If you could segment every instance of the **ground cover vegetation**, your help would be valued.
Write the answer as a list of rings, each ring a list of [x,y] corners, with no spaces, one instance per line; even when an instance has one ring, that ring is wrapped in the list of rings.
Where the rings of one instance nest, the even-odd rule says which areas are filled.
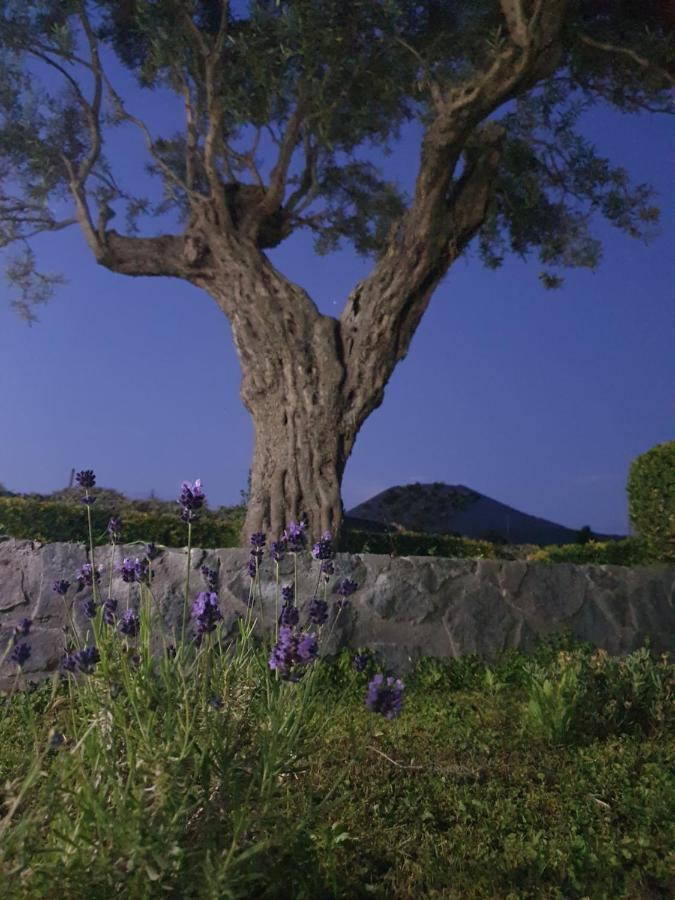
[[[647,646],[620,660],[562,634],[541,643],[529,658],[511,651],[489,665],[472,655],[445,663],[424,659],[405,680],[383,669],[368,647],[331,661],[320,659],[321,642],[360,586],[340,577],[329,532],[310,545],[318,576],[313,598],[296,598],[294,584],[280,586],[277,561],[309,550],[305,523],[290,523],[276,541],[256,532],[249,539],[250,600],[233,641],[225,642],[214,573],[203,568],[201,585],[188,584],[192,533],[204,510],[205,494],[199,481],[182,483],[179,506],[188,546],[184,611],[178,634],[160,630],[151,568],[160,550],[149,543],[137,559],[124,559],[119,569],[130,590],[126,608],[110,595],[109,574],[88,563],[54,583],[54,598],[69,609],[69,642],[58,674],[39,685],[27,684],[21,667],[30,656],[31,619],[19,621],[4,653],[16,666],[14,686],[0,698],[0,879],[7,898],[61,897],[328,898],[393,897],[484,898],[649,898],[666,896],[673,863],[673,666],[667,653],[656,659]],[[262,577],[276,575],[277,607],[268,643],[255,640]],[[94,472],[85,469],[77,477],[89,524],[89,553],[93,556],[92,510],[97,502]],[[123,523],[114,515],[106,528],[112,547],[122,539]],[[75,627],[74,603],[82,607],[86,624]],[[160,648],[151,654],[151,640],[159,628]],[[329,595],[327,585],[335,578],[339,590]]]
[[[477,0],[470,3],[400,0],[377,3],[339,0],[181,0],[117,2],[110,0],[0,0],[0,246],[17,249],[7,266],[18,312],[30,320],[59,279],[39,269],[34,237],[79,226],[97,263],[120,275],[180,278],[206,291],[229,320],[242,368],[241,395],[256,428],[251,487],[242,539],[259,530],[279,534],[286,522],[305,516],[313,533],[340,532],[342,516],[340,489],[345,467],[362,424],[383,401],[386,384],[407,350],[434,292],[452,264],[474,243],[485,264],[497,269],[509,254],[537,259],[543,287],[556,287],[568,266],[595,267],[602,251],[592,226],[597,215],[636,239],[652,235],[659,215],[648,185],[632,184],[627,172],[607,159],[583,135],[583,118],[602,104],[624,113],[657,114],[672,111],[672,6],[659,0]],[[321,254],[347,242],[374,260],[372,270],[347,296],[339,318],[321,314],[308,294],[276,268],[265,253],[300,229],[309,229]],[[409,196],[382,173],[383,152],[397,151],[402,128],[413,122],[419,133],[416,179]],[[172,121],[162,131],[136,114],[141,103],[172,110]],[[148,152],[131,161],[113,148],[133,130]],[[143,196],[129,189],[142,172]]]

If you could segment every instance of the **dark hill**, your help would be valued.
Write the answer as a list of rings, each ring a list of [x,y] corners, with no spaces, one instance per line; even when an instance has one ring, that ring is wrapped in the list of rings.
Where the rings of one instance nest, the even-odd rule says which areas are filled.
[[[389,488],[348,511],[346,524],[363,528],[379,526],[383,530],[404,530],[440,534],[455,534],[478,539],[485,539],[513,544],[534,544],[541,545],[577,543],[577,531],[544,519],[524,513],[461,485],[449,485],[437,482],[432,484],[414,484]],[[595,539],[606,540],[621,539],[622,536],[594,534]]]

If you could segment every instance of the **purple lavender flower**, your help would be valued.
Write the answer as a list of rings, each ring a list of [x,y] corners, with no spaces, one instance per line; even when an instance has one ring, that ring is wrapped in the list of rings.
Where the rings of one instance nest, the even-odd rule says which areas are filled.
[[[202,488],[200,479],[196,479],[194,484],[186,481],[182,482],[181,489],[181,493],[178,502],[183,508],[181,514],[182,521],[189,523],[197,521],[199,517],[199,512],[202,508],[205,501],[205,495]]]
[[[214,592],[200,592],[197,597],[192,606],[191,615],[196,624],[196,631],[197,639],[201,640],[202,636],[206,633],[212,632],[216,627],[217,622],[222,620],[222,615],[219,609],[218,602],[219,604],[218,595]]]
[[[64,596],[67,592],[70,586],[70,582],[66,580],[60,579],[53,582],[52,590],[59,595]]]
[[[257,549],[261,549],[265,547],[266,541],[266,534],[262,532],[257,532],[250,535],[250,543],[253,548]]]
[[[122,578],[125,583],[130,583],[147,581],[149,565],[148,560],[141,560],[137,558],[133,560],[129,558],[125,558],[122,564],[119,568]]]
[[[322,625],[328,620],[328,605],[326,601],[315,596],[310,603],[309,608],[309,617],[311,622],[317,625]]]
[[[109,519],[107,527],[107,531],[111,541],[115,543],[121,540],[122,523],[120,517],[114,516]]]
[[[161,553],[154,543],[151,542],[146,544],[144,548],[144,552],[147,559],[151,561],[158,557]]]
[[[321,562],[320,571],[324,578],[324,582],[328,582],[329,578],[334,574],[334,562],[331,560],[325,560]]]
[[[270,549],[270,555],[273,560],[278,563],[283,559],[284,555],[287,551],[287,543],[283,540],[271,542]]]
[[[347,578],[344,578],[339,584],[337,588],[337,594],[345,598],[351,596],[358,588],[358,583]]]
[[[299,609],[291,603],[284,603],[281,609],[279,620],[279,625],[284,626],[293,626],[297,624],[299,620]]]
[[[90,489],[94,487],[96,482],[95,475],[93,470],[82,470],[75,475],[76,482],[84,489]]]
[[[66,653],[63,658],[61,664],[62,669],[67,672],[75,672],[77,668],[77,662],[74,651],[70,653]]]
[[[16,643],[12,649],[9,658],[13,662],[21,668],[31,655],[31,648],[29,644],[25,643]]]
[[[32,620],[28,618],[23,618],[20,622],[15,625],[13,632],[13,642],[14,644],[18,643],[19,639],[28,636],[30,632],[32,624]]]
[[[305,536],[306,522],[297,523],[292,521],[283,533],[282,539],[288,546],[289,551],[295,553],[300,552],[304,549],[306,537]]]
[[[109,625],[114,625],[118,602],[112,598],[107,598],[103,604],[103,621]]]
[[[273,649],[268,662],[270,668],[277,671],[283,680],[298,681],[303,673],[303,667],[312,662],[316,657],[318,648],[315,636],[306,632],[299,634],[293,632],[292,628],[283,625],[279,632],[278,642]]]
[[[200,569],[204,581],[210,593],[211,592],[216,592],[218,587],[218,572],[216,569],[212,569],[205,565]]]
[[[127,637],[136,637],[140,628],[140,619],[137,613],[131,609],[127,609],[122,616],[118,626],[119,632]]]
[[[284,603],[293,603],[295,596],[295,587],[292,583],[291,585],[283,586],[281,590],[281,595]]]
[[[77,667],[82,672],[86,674],[91,674],[95,665],[100,661],[100,653],[96,647],[92,646],[75,651],[71,656],[74,658]]]
[[[90,619],[94,619],[96,615],[97,609],[96,605],[93,599],[89,598],[82,603],[82,610],[86,618]]]
[[[394,718],[399,715],[402,709],[405,685],[402,680],[389,677],[385,678],[383,674],[377,673],[371,681],[368,686],[365,704],[368,709],[374,712],[379,713],[390,719]]]
[[[136,577],[137,582],[142,583],[149,583],[149,560],[145,559],[146,558],[140,559],[135,559]]]
[[[297,654],[299,661],[303,664],[307,664],[311,662],[316,658],[318,651],[317,641],[315,635],[305,632],[299,636],[297,647]]]
[[[86,495],[80,498],[80,502],[86,505],[90,506],[95,503],[97,498],[90,495]]]
[[[92,586],[94,581],[98,584],[100,581],[103,570],[102,565],[95,569],[91,564],[86,563],[77,571],[75,576],[78,583],[78,590],[81,590],[85,585]]]
[[[317,560],[329,560],[333,558],[334,552],[332,545],[332,535],[330,531],[326,531],[321,537],[318,542],[314,544],[311,553],[313,558]]]
[[[248,574],[251,578],[255,578],[257,573],[258,564],[256,558],[252,556],[249,560],[247,564],[247,570]]]
[[[356,653],[353,657],[352,661],[354,668],[358,673],[363,672],[366,668],[368,664],[369,660],[369,653]]]

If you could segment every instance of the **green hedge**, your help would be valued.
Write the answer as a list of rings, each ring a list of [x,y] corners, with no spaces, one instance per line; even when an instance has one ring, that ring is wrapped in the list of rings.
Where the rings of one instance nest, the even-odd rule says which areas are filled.
[[[536,551],[529,556],[530,560],[550,563],[563,562],[578,564],[596,564],[629,566],[646,565],[665,562],[653,556],[643,542],[636,538],[628,538],[624,540],[601,542],[591,540],[582,544],[560,545],[551,545]]]
[[[0,498],[0,532],[18,538],[38,540],[46,542],[88,541],[88,531],[86,509],[82,504],[79,508],[67,503],[37,501],[18,498]],[[123,507],[115,513],[122,518],[122,540],[126,543],[137,541],[150,541],[170,547],[181,547],[187,543],[187,528],[177,515],[140,512],[130,507]],[[192,541],[194,546],[208,548],[238,547],[241,523],[234,517],[227,519],[206,512],[192,529]],[[109,509],[97,509],[95,504],[91,509],[95,545],[108,544],[106,528],[111,514]]]
[[[400,532],[393,534],[376,533],[358,530],[347,530],[344,535],[341,544],[341,550],[345,552],[360,553],[389,554],[399,556],[434,556],[452,558],[465,558],[472,557],[495,558],[499,547],[487,541],[446,535],[435,535],[426,533]]]
[[[629,501],[629,514],[631,523],[651,553],[655,556],[664,560],[675,561],[675,440],[657,445],[634,460],[630,467],[627,489]]]

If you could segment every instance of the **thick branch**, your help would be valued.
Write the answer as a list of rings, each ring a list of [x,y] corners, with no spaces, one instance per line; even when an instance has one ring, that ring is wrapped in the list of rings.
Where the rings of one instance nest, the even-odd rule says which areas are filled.
[[[502,0],[501,6],[506,19],[510,38],[495,50],[484,69],[448,91],[424,137],[415,192],[411,206],[392,234],[387,249],[370,276],[351,293],[341,319],[347,375],[345,390],[357,427],[382,400],[385,386],[397,362],[405,356],[414,333],[433,292],[449,266],[474,235],[484,219],[500,155],[501,127],[494,125],[480,126],[502,104],[550,73],[558,58],[558,38],[566,11],[566,0],[538,0],[528,20],[520,0]],[[453,185],[453,174],[462,152],[465,156],[465,172]]]
[[[410,213],[399,227],[386,254],[371,275],[357,287],[350,297],[341,318],[341,330],[347,374],[344,391],[357,430],[366,417],[382,402],[384,389],[396,365],[407,353],[414,333],[435,289],[450,265],[461,253],[483,223],[492,195],[492,189],[500,158],[500,145],[503,133],[499,126],[487,126],[479,135],[476,144],[467,151],[464,173],[446,197],[442,215],[438,214],[434,231],[423,218],[416,222]]]
[[[104,245],[94,252],[98,263],[116,273],[135,276],[165,276],[186,278],[191,270],[185,258],[185,241],[183,237],[175,235],[165,235],[148,238],[128,237],[111,230],[106,232]]]

